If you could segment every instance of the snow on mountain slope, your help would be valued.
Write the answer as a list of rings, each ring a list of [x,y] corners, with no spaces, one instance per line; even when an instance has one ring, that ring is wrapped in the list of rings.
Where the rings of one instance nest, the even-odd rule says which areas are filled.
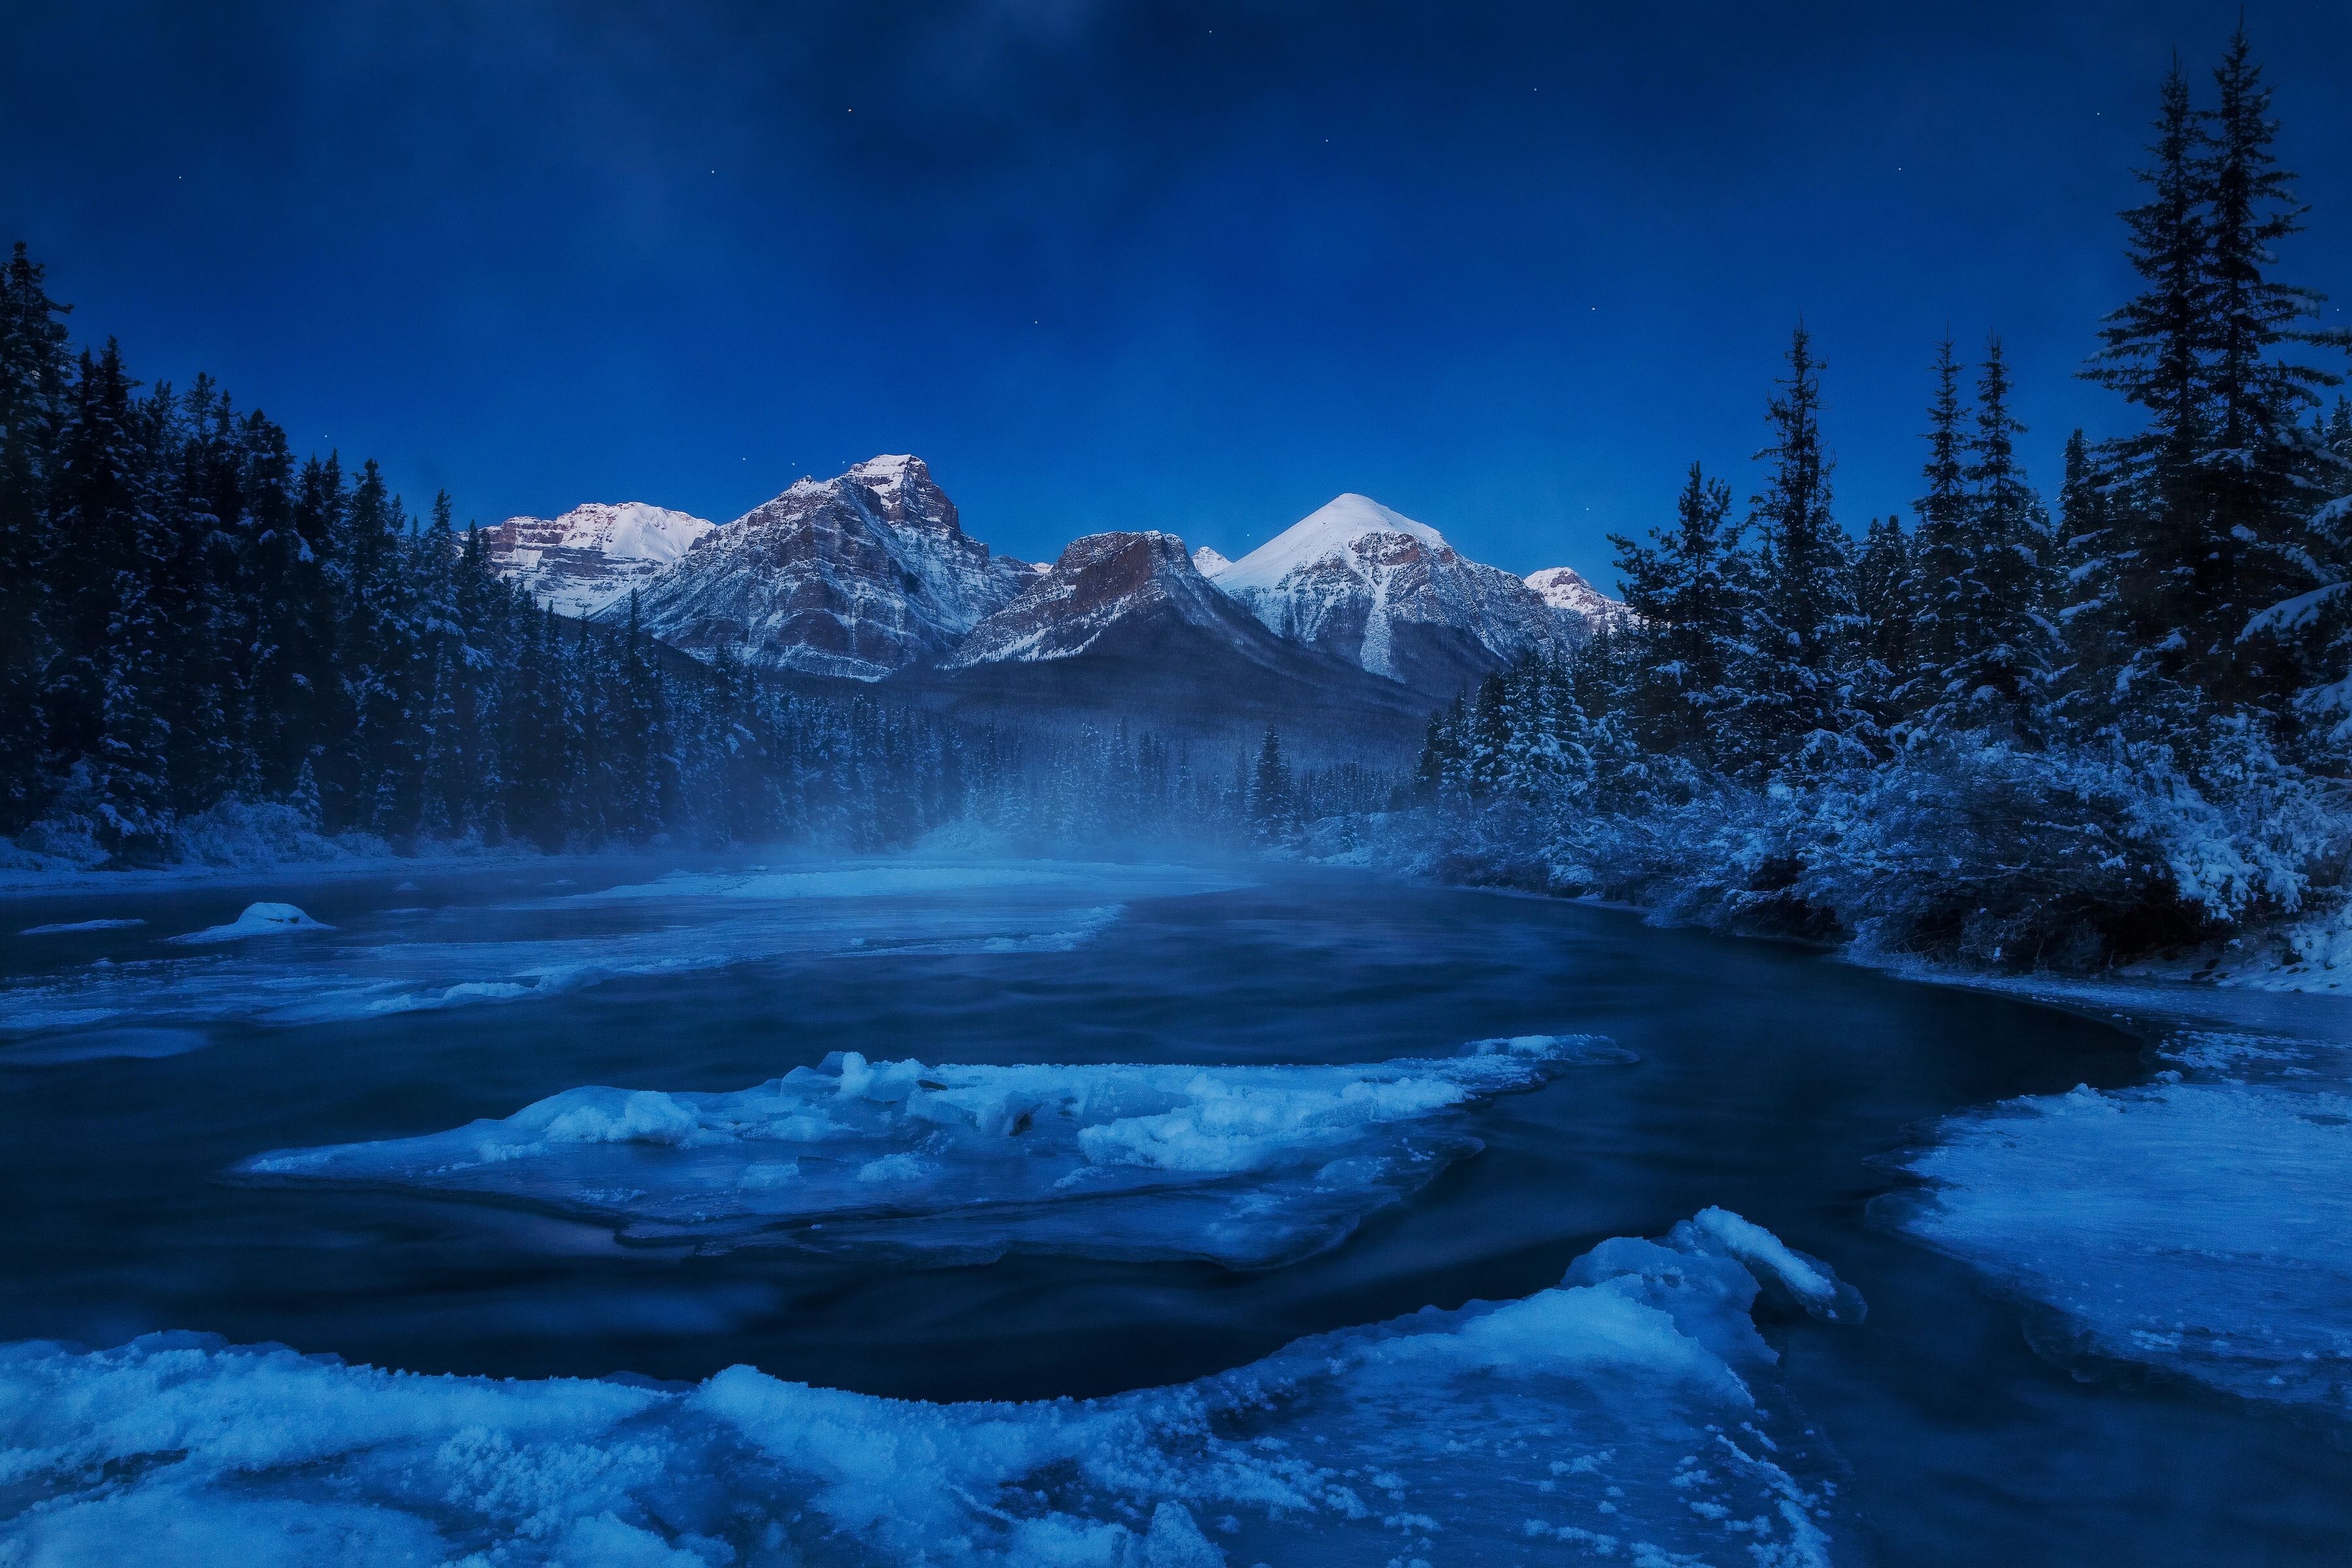
[[[1528,576],[1525,581],[1554,611],[1570,621],[1571,635],[1580,635],[1605,625],[1615,626],[1632,620],[1632,613],[1622,602],[1609,597],[1575,570],[1565,566],[1543,569]]]
[[[902,684],[929,688],[929,698],[976,718],[1022,717],[1067,724],[1132,721],[1160,732],[1250,742],[1271,722],[1291,742],[1318,755],[1403,754],[1425,726],[1427,708],[1407,690],[1335,656],[1280,637],[1199,573],[1181,539],[1167,532],[1100,533],[1075,541],[1019,597],[982,621],[935,670],[906,672]]]
[[[642,589],[716,526],[705,519],[637,501],[619,504],[588,503],[552,519],[516,516],[483,532],[485,553],[493,570],[525,587],[538,601],[552,601],[560,614],[586,617],[625,600],[631,589]]]
[[[1097,533],[1074,542],[1045,574],[1033,580],[1022,595],[977,626],[943,665],[951,669],[989,662],[1030,662],[1071,657],[1085,651],[1118,623],[1140,617],[1165,616],[1247,644],[1255,639],[1236,630],[1237,616],[1193,566],[1181,540],[1171,534],[1154,531]]]
[[[980,622],[1036,579],[1028,563],[998,555],[962,531],[955,507],[915,456],[889,455],[868,459],[831,480],[802,479],[773,500],[707,537],[643,595],[645,623],[653,634],[700,658],[729,651],[755,666],[871,681],[948,651]]]
[[[1433,530],[1362,495],[1344,494],[1240,560],[1217,568],[1210,579],[1274,631],[1429,694],[1444,698],[1527,651],[1554,648],[1563,637],[1559,620],[1534,590],[1512,574],[1464,558]]]

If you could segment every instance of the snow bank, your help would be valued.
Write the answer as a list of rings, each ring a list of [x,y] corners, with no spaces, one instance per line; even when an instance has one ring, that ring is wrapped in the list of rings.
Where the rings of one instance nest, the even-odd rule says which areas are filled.
[[[1459,1114],[1484,1098],[1536,1088],[1567,1068],[1631,1059],[1612,1043],[1580,1036],[1475,1042],[1459,1056],[1356,1066],[932,1066],[840,1053],[745,1091],[694,1094],[582,1087],[499,1119],[419,1138],[263,1153],[234,1171],[255,1183],[388,1185],[529,1204],[612,1222],[631,1240],[684,1240],[703,1250],[775,1245],[846,1256],[938,1262],[986,1260],[1016,1251],[1134,1259],[1208,1258],[1234,1268],[1270,1268],[1338,1245],[1370,1214],[1415,1192],[1449,1164],[1479,1150]]]
[[[324,931],[335,929],[311,918],[298,907],[286,902],[253,902],[232,922],[167,939],[177,944],[203,944],[239,940],[250,937],[283,934],[299,931]]]
[[[2352,1108],[2345,1046],[2199,1030],[2172,1037],[2165,1052],[2178,1065],[2147,1088],[2024,1098],[1948,1120],[1906,1165],[1930,1186],[1881,1202],[1906,1233],[1987,1269],[2058,1316],[2074,1350],[2154,1365],[2245,1396],[2352,1414]]]
[[[154,1335],[96,1354],[36,1342],[0,1352],[0,1558],[12,1562],[281,1565],[643,1563],[684,1568],[924,1562],[1202,1568],[1223,1564],[1549,1563],[1574,1559],[1821,1568],[1843,1559],[1827,1532],[1833,1486],[1810,1436],[1759,1408],[1754,1391],[1773,1360],[1746,1316],[1758,1282],[1691,1227],[1665,1245],[1620,1239],[1580,1258],[1562,1286],[1517,1301],[1434,1311],[1301,1341],[1255,1364],[1190,1384],[1089,1401],[930,1405],[787,1384],[738,1365],[689,1390],[567,1380],[517,1382],[399,1373],[184,1335]]]

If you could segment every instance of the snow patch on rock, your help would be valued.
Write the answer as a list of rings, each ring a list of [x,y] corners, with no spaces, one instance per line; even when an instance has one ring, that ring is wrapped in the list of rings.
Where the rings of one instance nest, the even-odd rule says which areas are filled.
[[[1343,658],[1371,672],[1435,688],[1507,663],[1524,654],[1560,647],[1563,632],[1558,617],[1524,581],[1459,555],[1437,531],[1360,494],[1341,495],[1247,555],[1209,571],[1210,579],[1276,633]],[[1410,637],[1431,645],[1409,668],[1402,643]]]
[[[588,503],[551,519],[517,516],[483,533],[485,556],[493,570],[525,588],[536,601],[551,602],[560,614],[589,617],[623,601],[633,589],[643,589],[709,533],[715,525],[706,519],[640,502]]]

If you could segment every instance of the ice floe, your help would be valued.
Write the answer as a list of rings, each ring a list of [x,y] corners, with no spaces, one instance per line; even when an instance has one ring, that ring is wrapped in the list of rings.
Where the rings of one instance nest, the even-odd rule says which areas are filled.
[[[1979,1266],[2054,1314],[2063,1330],[2051,1347],[2143,1363],[2241,1394],[2352,1415],[2352,1047],[2320,1040],[2208,1028],[2178,1028],[2161,1048],[2173,1065],[2143,1088],[2021,1098],[1948,1119],[1903,1163],[1927,1185],[1881,1200],[1880,1212],[1915,1237]]]
[[[263,901],[249,904],[236,921],[168,939],[172,942],[185,944],[206,944],[306,931],[327,931],[335,929],[313,919],[299,907],[289,903]]]
[[[154,1335],[99,1353],[34,1342],[0,1351],[0,1560],[32,1563],[138,1561],[153,1568],[408,1564],[665,1564],[674,1568],[933,1563],[1161,1568],[1310,1563],[1335,1568],[1612,1562],[1819,1568],[1844,1560],[1827,1458],[1772,1391],[1773,1355],[1749,1321],[1759,1267],[1722,1249],[1742,1221],[1713,1210],[1657,1243],[1620,1238],[1586,1254],[1555,1289],[1304,1339],[1255,1363],[1190,1384],[1087,1401],[933,1405],[788,1384],[740,1365],[689,1388],[569,1380],[520,1382],[402,1373],[187,1335]]]
[[[142,927],[147,922],[142,919],[131,918],[97,919],[79,921],[41,924],[23,929],[18,934],[27,936],[59,934]]]
[[[613,1223],[625,1241],[688,1243],[704,1250],[772,1245],[861,1258],[975,1262],[1022,1251],[1126,1259],[1207,1258],[1238,1268],[1281,1265],[1339,1243],[1370,1214],[1417,1191],[1449,1164],[1482,1148],[1461,1114],[1482,1099],[1537,1088],[1565,1068],[1628,1061],[1631,1054],[1596,1037],[1534,1037],[1474,1042],[1456,1056],[1349,1066],[931,1066],[839,1053],[741,1092],[707,1093],[579,1088],[547,1098],[509,1117],[416,1138],[270,1152],[240,1163],[232,1174],[253,1183],[386,1186],[523,1204]]]

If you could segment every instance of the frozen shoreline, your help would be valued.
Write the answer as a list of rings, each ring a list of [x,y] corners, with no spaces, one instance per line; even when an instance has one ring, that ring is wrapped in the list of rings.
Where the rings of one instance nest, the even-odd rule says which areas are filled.
[[[2102,982],[1963,975],[1911,968],[1906,978],[2010,994],[2115,1022],[2146,1040],[2156,1069],[2148,1081],[2123,1089],[2021,1097],[1948,1116],[1889,1163],[1918,1183],[1876,1200],[1874,1219],[1984,1271],[1998,1286],[2049,1310],[2064,1328],[2052,1352],[2144,1365],[2237,1395],[2352,1419],[2352,1000],[2271,990],[2226,990],[2159,979]]]
[[[1443,1551],[1448,1561],[1542,1564],[1563,1556],[1822,1568],[1850,1559],[1837,1542],[1836,1465],[1815,1433],[1790,1417],[1750,1312],[1759,1295],[1834,1320],[1861,1305],[1828,1269],[1737,1215],[1709,1208],[1655,1242],[1621,1237],[1591,1249],[1549,1290],[1313,1336],[1229,1373],[1090,1401],[930,1405],[790,1384],[739,1365],[689,1387],[632,1381],[418,1376],[186,1334],[152,1335],[108,1352],[31,1342],[0,1349],[0,1457],[20,1505],[0,1526],[0,1552],[40,1562],[103,1559],[134,1539],[157,1568],[243,1561],[283,1564],[627,1563],[678,1567],[917,1561],[1188,1568],[1307,1561],[1367,1568]]]

